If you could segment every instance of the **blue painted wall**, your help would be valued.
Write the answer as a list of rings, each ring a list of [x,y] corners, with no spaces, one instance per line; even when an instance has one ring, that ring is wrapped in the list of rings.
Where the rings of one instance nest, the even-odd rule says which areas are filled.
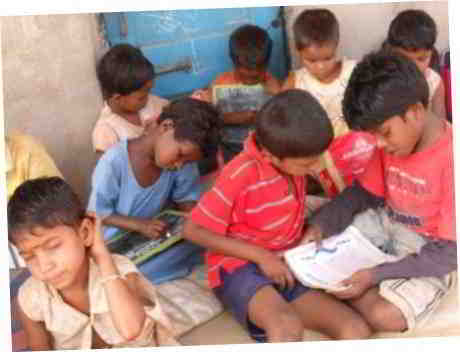
[[[113,45],[126,42],[139,47],[155,66],[156,71],[160,72],[181,63],[188,63],[191,69],[187,72],[182,71],[159,75],[152,93],[165,97],[171,97],[189,93],[195,89],[205,87],[220,73],[232,70],[232,64],[228,50],[228,39],[233,30],[244,24],[255,24],[267,30],[274,43],[269,69],[276,76],[282,80],[287,76],[287,70],[282,29],[281,25],[273,26],[272,24],[279,14],[280,7],[262,7],[258,8],[241,8],[198,10],[186,10],[114,13],[104,14],[108,41]]]

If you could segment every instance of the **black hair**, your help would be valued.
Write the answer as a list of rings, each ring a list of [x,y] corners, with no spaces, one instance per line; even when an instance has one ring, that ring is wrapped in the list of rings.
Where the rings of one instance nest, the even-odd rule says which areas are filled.
[[[272,154],[280,159],[315,156],[326,150],[333,138],[333,131],[331,123],[325,111],[318,101],[308,92],[298,89],[292,89],[283,92],[270,99],[260,110],[257,114],[256,121],[255,136],[257,144],[266,149]]]
[[[407,11],[400,12],[393,20],[390,25],[388,33],[388,42],[391,46],[401,48],[410,51],[421,50],[419,49],[429,50],[433,49],[437,35],[437,27],[432,17],[422,10],[405,10]]]
[[[244,67],[249,69],[253,69],[262,66],[267,66],[271,55],[272,47],[272,41],[267,32],[267,31],[257,26],[248,24],[240,27],[233,31],[230,37],[229,44],[229,54],[235,67]]]
[[[415,63],[402,55],[381,51],[380,52],[368,54],[353,70],[343,98],[342,105],[344,118],[351,129],[360,130],[373,130],[393,116],[404,116],[411,105],[421,102],[426,109],[428,104],[429,92],[427,81]]]
[[[149,81],[154,79],[155,74],[153,64],[145,57],[140,49],[128,44],[119,44],[112,47],[101,59],[97,65],[96,70],[98,80],[100,84],[104,99],[108,99],[115,94],[127,95],[141,88]]]
[[[43,177],[23,182],[15,191],[8,202],[7,208],[8,226],[8,238],[10,242],[17,243],[18,239],[18,234],[23,231],[29,231],[38,226],[48,228],[52,228],[56,226],[63,225],[74,227],[80,224],[85,215],[85,211],[77,195],[67,183],[62,178],[56,177]]]
[[[219,133],[221,125],[221,121],[218,110],[214,106],[209,103],[196,99],[185,97],[173,101],[163,109],[157,120],[157,125],[167,119],[171,119],[174,124],[174,138],[178,141],[188,141],[198,145],[204,157],[212,155],[215,151],[215,147],[219,141]]]
[[[339,40],[339,24],[335,15],[329,9],[310,9],[302,12],[296,19],[293,26],[294,39],[297,50],[301,50],[311,45],[316,45],[321,46],[325,44],[332,43],[337,44]]]

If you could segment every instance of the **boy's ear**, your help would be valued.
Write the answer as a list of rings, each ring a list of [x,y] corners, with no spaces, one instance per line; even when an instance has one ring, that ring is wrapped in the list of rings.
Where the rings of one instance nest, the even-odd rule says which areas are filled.
[[[410,122],[420,121],[424,118],[425,114],[425,109],[422,103],[418,103],[414,104],[409,107],[405,115],[406,119],[412,121]]]
[[[84,217],[80,224],[78,231],[78,235],[83,242],[85,246],[85,247],[89,247],[92,245],[93,241],[94,233],[94,229],[95,227],[93,221],[94,220],[89,217]]]
[[[169,130],[174,128],[174,124],[173,120],[169,119],[165,119],[159,124],[161,132],[165,132]]]
[[[277,166],[280,164],[281,160],[277,157],[271,153],[266,149],[262,147],[261,149],[261,153],[264,159],[269,162]]]
[[[118,103],[122,97],[122,95],[117,93],[116,93],[111,96],[111,97],[107,99],[109,103]]]

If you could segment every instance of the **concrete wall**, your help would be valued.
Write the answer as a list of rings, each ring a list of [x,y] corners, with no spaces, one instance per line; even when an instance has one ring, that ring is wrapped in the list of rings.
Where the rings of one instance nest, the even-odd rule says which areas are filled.
[[[412,8],[424,10],[430,14],[436,22],[438,29],[438,38],[436,44],[436,48],[441,52],[448,47],[448,10],[447,1],[435,1],[427,2],[418,1],[414,2],[387,3],[359,4],[348,4],[305,6],[292,6],[287,8],[287,22],[289,43],[293,67],[298,68],[298,59],[294,49],[292,34],[292,26],[297,16],[304,10],[308,8],[327,8],[333,12],[338,19],[340,26],[340,37],[339,49],[342,54],[350,58],[359,59],[368,52],[379,48],[381,44],[386,37],[389,26],[393,18],[401,11]]]
[[[14,129],[37,137],[46,147],[64,176],[86,202],[89,188],[89,178],[95,163],[95,156],[91,148],[91,132],[101,107],[102,100],[95,74],[95,63],[100,43],[95,15],[53,15],[6,17],[1,18],[4,91],[4,110],[6,133]]]

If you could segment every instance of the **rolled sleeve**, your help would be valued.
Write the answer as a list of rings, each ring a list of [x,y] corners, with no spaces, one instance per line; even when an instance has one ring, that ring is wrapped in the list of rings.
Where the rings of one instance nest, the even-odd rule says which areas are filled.
[[[119,171],[113,165],[107,156],[107,154],[104,154],[97,164],[93,172],[92,179],[91,193],[88,204],[87,210],[95,212],[99,216],[103,218],[111,215],[116,212],[116,206],[120,191],[121,184]]]

